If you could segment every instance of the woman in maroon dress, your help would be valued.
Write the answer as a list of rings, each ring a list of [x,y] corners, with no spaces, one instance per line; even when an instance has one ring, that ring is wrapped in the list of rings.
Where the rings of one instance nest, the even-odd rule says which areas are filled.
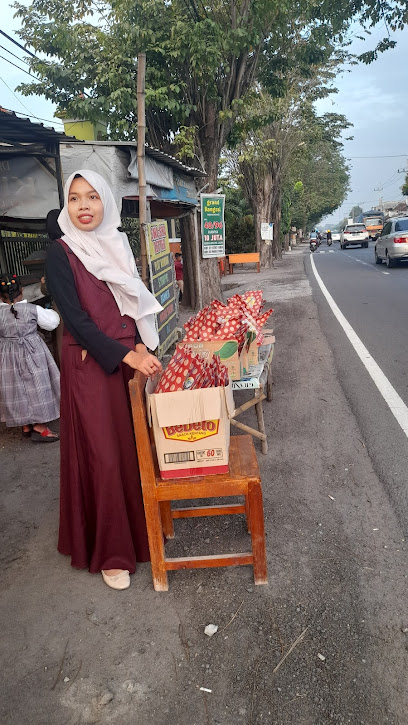
[[[126,589],[130,583],[129,575],[135,571],[136,563],[150,560],[128,390],[128,383],[135,369],[152,376],[161,369],[161,364],[146,348],[155,349],[158,341],[153,315],[162,309],[139,278],[127,237],[118,230],[120,218],[112,193],[103,178],[94,172],[82,170],[68,178],[65,190],[65,204],[58,221],[64,236],[49,247],[46,266],[47,286],[54,298],[64,322],[61,368],[61,475],[59,551],[71,556],[71,566],[89,569],[91,573],[101,572],[105,582],[114,589]]]

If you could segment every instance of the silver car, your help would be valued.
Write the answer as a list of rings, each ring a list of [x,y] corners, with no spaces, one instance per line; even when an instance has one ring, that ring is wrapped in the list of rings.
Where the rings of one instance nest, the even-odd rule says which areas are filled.
[[[375,262],[380,265],[385,259],[387,267],[395,267],[399,261],[408,261],[408,217],[401,217],[387,220],[384,225],[383,229],[375,244]]]
[[[340,249],[346,249],[348,245],[354,245],[358,244],[365,248],[368,248],[369,240],[369,235],[366,229],[365,224],[361,223],[353,223],[347,225],[341,233],[340,240]]]

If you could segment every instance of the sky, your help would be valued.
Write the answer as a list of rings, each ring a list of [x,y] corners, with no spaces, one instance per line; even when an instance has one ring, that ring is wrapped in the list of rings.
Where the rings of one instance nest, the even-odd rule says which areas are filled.
[[[397,201],[402,199],[401,186],[405,177],[404,169],[408,169],[408,110],[407,75],[408,28],[391,36],[397,41],[397,47],[380,55],[378,60],[368,66],[361,64],[339,74],[335,82],[339,92],[318,103],[318,113],[335,112],[344,114],[353,125],[344,136],[353,136],[353,140],[344,142],[344,155],[348,160],[351,173],[350,191],[344,204],[329,217],[322,221],[321,226],[333,226],[348,215],[352,206],[361,205],[365,211],[381,201]],[[44,125],[53,126],[58,130],[63,130],[62,124],[53,117],[55,106],[44,98],[35,96],[24,97],[14,89],[21,83],[29,81],[29,76],[10,63],[28,69],[23,62],[12,56],[7,50],[24,59],[24,52],[0,35],[0,106],[25,115],[37,116]],[[0,29],[18,40],[19,20],[12,17],[14,12],[10,6],[2,9]],[[376,41],[387,33],[384,27],[376,29],[366,42],[355,40],[351,48],[352,52],[359,53],[375,47]]]
[[[344,72],[337,76],[335,83],[339,92],[318,103],[318,113],[330,112],[343,113],[353,125],[344,136],[353,136],[353,140],[344,142],[344,154],[347,159],[351,174],[350,191],[343,205],[324,221],[325,225],[334,224],[346,217],[353,206],[358,205],[367,210],[383,201],[397,201],[402,199],[401,186],[405,177],[404,169],[408,170],[408,148],[407,125],[408,107],[406,54],[408,49],[408,28],[391,36],[397,41],[397,47],[382,54],[370,65],[359,64],[352,67],[351,72]],[[360,53],[375,47],[375,40],[384,37],[386,30],[382,26],[366,42],[354,41],[352,48],[353,52]]]

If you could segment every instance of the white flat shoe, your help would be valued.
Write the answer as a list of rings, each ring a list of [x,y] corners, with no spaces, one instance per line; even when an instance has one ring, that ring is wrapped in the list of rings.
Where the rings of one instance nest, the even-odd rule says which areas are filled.
[[[104,582],[110,587],[117,590],[124,590],[130,587],[130,576],[128,570],[122,570],[119,574],[111,576],[106,575],[102,569],[101,572]]]

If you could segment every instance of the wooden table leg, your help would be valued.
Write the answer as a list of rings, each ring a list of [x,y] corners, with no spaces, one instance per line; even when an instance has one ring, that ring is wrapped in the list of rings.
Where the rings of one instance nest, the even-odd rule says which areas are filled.
[[[263,398],[261,398],[255,405],[258,423],[258,428],[260,432],[264,434],[265,438],[261,440],[261,449],[263,454],[267,454],[268,450],[268,445],[265,428],[263,409],[263,401],[262,403]],[[255,397],[261,397],[263,391],[260,390],[261,395]]]
[[[160,504],[160,509],[163,532],[166,538],[170,539],[174,538],[174,528],[172,512],[171,507],[171,502],[161,501]]]
[[[267,399],[269,402],[271,401],[273,396],[273,392],[272,369],[272,364],[270,363],[268,372],[266,389],[267,387],[266,394]]]
[[[254,580],[256,585],[262,585],[267,584],[267,570],[263,506],[261,482],[250,481],[248,492],[250,501],[251,533],[253,559]]]

